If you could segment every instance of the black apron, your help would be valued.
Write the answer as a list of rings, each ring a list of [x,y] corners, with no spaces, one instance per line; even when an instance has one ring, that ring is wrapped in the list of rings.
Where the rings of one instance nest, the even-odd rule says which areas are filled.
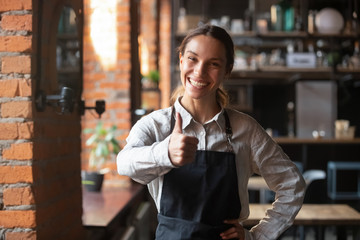
[[[232,226],[222,222],[227,219],[238,219],[241,209],[241,205],[238,192],[238,186],[235,159],[235,155],[232,150],[231,143],[232,132],[229,119],[225,110],[226,130],[229,152],[203,151],[197,151],[195,161],[178,168],[174,168],[164,176],[162,194],[160,204],[160,211],[158,215],[158,224],[156,235],[156,240],[210,240],[221,239],[220,234]],[[172,116],[172,126],[171,130],[174,125],[174,120]]]

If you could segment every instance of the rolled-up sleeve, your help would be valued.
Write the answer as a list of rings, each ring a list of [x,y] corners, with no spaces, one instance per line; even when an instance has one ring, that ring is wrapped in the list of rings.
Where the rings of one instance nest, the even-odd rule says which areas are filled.
[[[174,167],[171,162],[168,155],[169,136],[162,136],[161,133],[166,132],[170,132],[163,128],[169,127],[163,124],[159,125],[149,116],[138,121],[131,130],[127,139],[127,143],[123,150],[117,155],[117,169],[119,174],[131,177],[134,180],[142,184],[147,184],[156,178],[168,172]]]
[[[261,220],[259,224],[252,228],[249,232],[253,235],[253,239],[276,239],[284,231],[291,226],[296,216],[302,205],[306,187],[304,179],[294,163],[293,163],[276,143],[260,129],[257,134],[262,135],[255,138],[263,141],[255,143],[252,149],[253,153],[253,158],[255,162],[255,172],[263,177],[271,190],[275,192],[275,200],[271,207],[273,208],[267,210],[265,218]]]

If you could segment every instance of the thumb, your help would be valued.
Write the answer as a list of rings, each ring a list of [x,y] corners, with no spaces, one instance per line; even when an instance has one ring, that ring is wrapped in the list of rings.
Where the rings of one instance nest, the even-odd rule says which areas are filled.
[[[182,119],[180,113],[176,112],[176,119],[173,131],[174,132],[178,133],[182,133]]]

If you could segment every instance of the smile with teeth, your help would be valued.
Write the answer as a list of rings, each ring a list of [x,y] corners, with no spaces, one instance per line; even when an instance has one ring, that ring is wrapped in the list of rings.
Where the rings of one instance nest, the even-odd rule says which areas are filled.
[[[204,83],[193,80],[189,78],[189,82],[192,83],[190,84],[196,87],[200,88],[204,87],[208,85],[207,83]]]

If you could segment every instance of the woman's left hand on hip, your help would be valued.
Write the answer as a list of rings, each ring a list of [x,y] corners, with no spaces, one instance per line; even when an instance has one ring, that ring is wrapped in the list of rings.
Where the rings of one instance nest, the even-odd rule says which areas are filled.
[[[237,239],[244,240],[245,238],[245,234],[243,226],[239,223],[238,219],[233,219],[229,220],[225,220],[224,223],[233,225],[233,227],[232,227],[220,234],[221,238],[224,239]]]

